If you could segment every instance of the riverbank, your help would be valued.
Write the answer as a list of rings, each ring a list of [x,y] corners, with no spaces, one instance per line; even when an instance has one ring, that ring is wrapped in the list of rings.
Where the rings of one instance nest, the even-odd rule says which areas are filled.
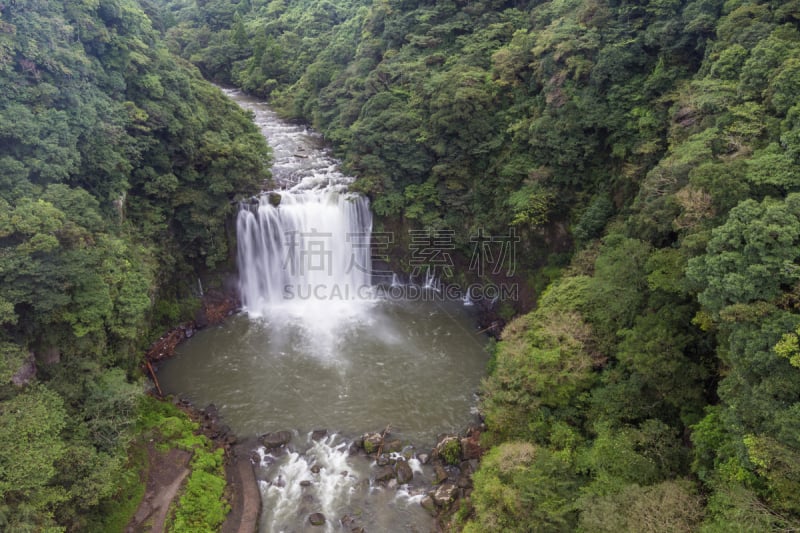
[[[163,396],[157,377],[157,363],[173,356],[176,348],[199,330],[220,324],[240,309],[240,301],[235,290],[210,289],[203,295],[200,308],[193,319],[172,328],[151,345],[145,353],[143,371],[152,378],[154,387],[151,392],[154,399],[177,408],[195,424],[194,435],[206,439],[214,452],[222,451],[225,486],[223,494],[229,509],[220,528],[224,533],[251,533],[257,529],[261,506],[261,498],[250,457],[255,442],[245,440],[241,442],[231,429],[220,421],[215,407],[211,405],[201,409],[184,400],[172,399]],[[166,439],[160,440],[163,436],[159,430],[146,444],[138,444],[146,450],[146,467],[139,477],[145,485],[144,494],[134,515],[125,527],[126,532],[148,531],[155,532],[166,531],[170,517],[174,515],[181,495],[187,488],[187,481],[192,473],[193,450],[186,450]]]

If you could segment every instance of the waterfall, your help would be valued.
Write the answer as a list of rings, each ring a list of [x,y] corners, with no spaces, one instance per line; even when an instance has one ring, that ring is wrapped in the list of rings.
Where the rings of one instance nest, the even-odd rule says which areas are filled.
[[[370,238],[372,228],[372,217],[367,199],[359,195],[342,192],[332,186],[320,189],[298,190],[260,195],[257,204],[242,204],[237,218],[238,260],[240,275],[240,291],[244,309],[252,316],[262,316],[270,309],[292,301],[353,301],[369,297],[371,284]],[[275,194],[280,194],[280,203],[275,201]]]

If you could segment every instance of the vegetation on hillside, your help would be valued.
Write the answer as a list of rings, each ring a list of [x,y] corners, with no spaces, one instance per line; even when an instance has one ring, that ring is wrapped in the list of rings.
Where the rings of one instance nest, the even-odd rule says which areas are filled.
[[[198,277],[229,260],[226,221],[236,196],[253,194],[268,177],[268,149],[249,117],[201,77],[197,69],[169,54],[152,20],[135,0],[19,0],[0,3],[0,376],[0,528],[4,531],[74,531],[90,529],[126,483],[127,448],[134,435],[144,385],[137,365],[155,327],[180,318],[179,296],[185,300]]]
[[[198,65],[207,76],[270,98],[286,115],[308,120],[332,142],[385,224],[400,220],[408,227],[454,230],[463,251],[478,228],[501,235],[514,226],[524,238],[518,266],[532,273],[556,244],[557,227],[568,227],[574,253],[530,312],[507,325],[484,386],[483,408],[494,447],[482,464],[464,527],[470,531],[763,531],[800,528],[800,378],[798,339],[800,288],[800,2],[771,0],[555,0],[551,1],[283,0],[202,1],[175,0],[164,3],[165,27],[171,48]]]

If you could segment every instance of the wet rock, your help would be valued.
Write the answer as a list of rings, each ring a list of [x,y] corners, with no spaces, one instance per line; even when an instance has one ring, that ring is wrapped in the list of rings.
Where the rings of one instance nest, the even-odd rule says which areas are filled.
[[[380,449],[383,444],[383,437],[378,433],[370,433],[363,436],[363,447],[367,454],[371,454],[376,452]]]
[[[375,477],[375,481],[387,481],[395,477],[395,473],[394,469],[390,466],[383,466],[376,469]]]
[[[314,474],[319,474],[320,470],[321,470],[321,466],[317,464],[315,464],[311,466],[310,471]]]
[[[321,513],[312,513],[309,517],[309,521],[311,525],[316,526],[320,526],[325,524],[326,520],[325,516]]]
[[[436,505],[431,495],[426,495],[420,500],[420,505],[432,515],[435,516],[437,515],[437,510]]]
[[[456,483],[457,487],[461,489],[467,489],[472,487],[472,480],[470,475],[466,474],[462,474],[458,479]]]
[[[402,451],[403,447],[401,440],[391,440],[393,441],[388,441],[384,443],[383,451],[390,453],[394,453]]]
[[[390,458],[386,455],[382,454],[376,458],[376,464],[379,466],[385,466],[390,464]]]
[[[318,441],[323,439],[324,438],[328,435],[327,429],[317,429],[312,431],[311,435],[311,439],[315,441]]]
[[[448,474],[441,464],[436,464],[434,467],[435,483],[438,484],[448,479]]]
[[[462,453],[460,440],[455,436],[446,436],[440,440],[433,452],[434,458],[437,458],[448,464],[454,465],[460,463]]]
[[[299,483],[301,487],[307,487],[311,485],[312,483],[311,481],[307,480],[303,480]]]
[[[446,508],[453,502],[458,490],[457,486],[451,483],[445,483],[437,488],[433,495],[433,501],[437,506]]]
[[[292,437],[292,433],[288,431],[281,431],[264,434],[260,438],[261,443],[268,449],[278,448],[284,446],[290,442]]]
[[[413,472],[411,468],[405,460],[398,460],[395,465],[395,471],[398,483],[402,485],[410,482],[413,478]]]
[[[256,465],[259,465],[261,462],[261,458],[260,454],[256,452],[252,452],[251,456],[250,457],[251,461]]]
[[[359,454],[362,450],[363,441],[361,441],[355,440],[357,441],[353,441],[348,449],[348,454],[351,456]]]
[[[429,463],[430,459],[430,455],[425,453],[421,453],[417,455],[417,458],[421,464],[425,465]]]
[[[189,327],[185,329],[185,337],[188,339],[193,337],[195,333],[195,331],[193,328]]]
[[[214,420],[218,418],[218,410],[216,406],[212,403],[203,409],[204,416],[206,420]]]
[[[281,201],[282,198],[280,194],[276,192],[272,192],[268,193],[268,202],[273,206],[277,207],[280,205]]]
[[[354,533],[366,533],[366,531],[364,527],[355,527],[351,529],[351,532]]]
[[[474,434],[471,436],[462,438],[460,443],[461,445],[461,455],[464,460],[478,459],[483,455],[483,450],[480,445],[479,438],[480,433]]]

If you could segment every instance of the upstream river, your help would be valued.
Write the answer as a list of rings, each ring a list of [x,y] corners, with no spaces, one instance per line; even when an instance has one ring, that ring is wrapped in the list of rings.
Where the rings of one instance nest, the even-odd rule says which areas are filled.
[[[431,531],[434,521],[418,502],[430,487],[432,473],[415,458],[417,453],[428,453],[441,433],[456,433],[474,420],[477,390],[488,360],[485,337],[476,332],[469,308],[460,301],[445,301],[433,284],[404,284],[390,276],[372,276],[369,240],[373,223],[367,199],[346,192],[353,178],[343,175],[317,135],[301,126],[284,122],[263,103],[230,90],[226,93],[251,113],[273,150],[273,175],[279,188],[241,206],[237,225],[238,255],[243,311],[219,326],[203,330],[178,348],[176,356],[162,364],[158,373],[163,390],[189,399],[197,406],[215,403],[224,422],[242,437],[286,430],[294,435],[286,450],[275,452],[258,448],[257,472],[264,504],[260,532],[347,531],[359,526],[368,531]],[[388,427],[391,438],[401,440],[415,474],[410,484],[399,486],[374,482],[374,461],[348,452],[351,441],[366,432],[382,432]],[[324,526],[310,526],[310,513],[322,513],[326,519]],[[326,428],[328,436],[314,440],[309,433]]]

